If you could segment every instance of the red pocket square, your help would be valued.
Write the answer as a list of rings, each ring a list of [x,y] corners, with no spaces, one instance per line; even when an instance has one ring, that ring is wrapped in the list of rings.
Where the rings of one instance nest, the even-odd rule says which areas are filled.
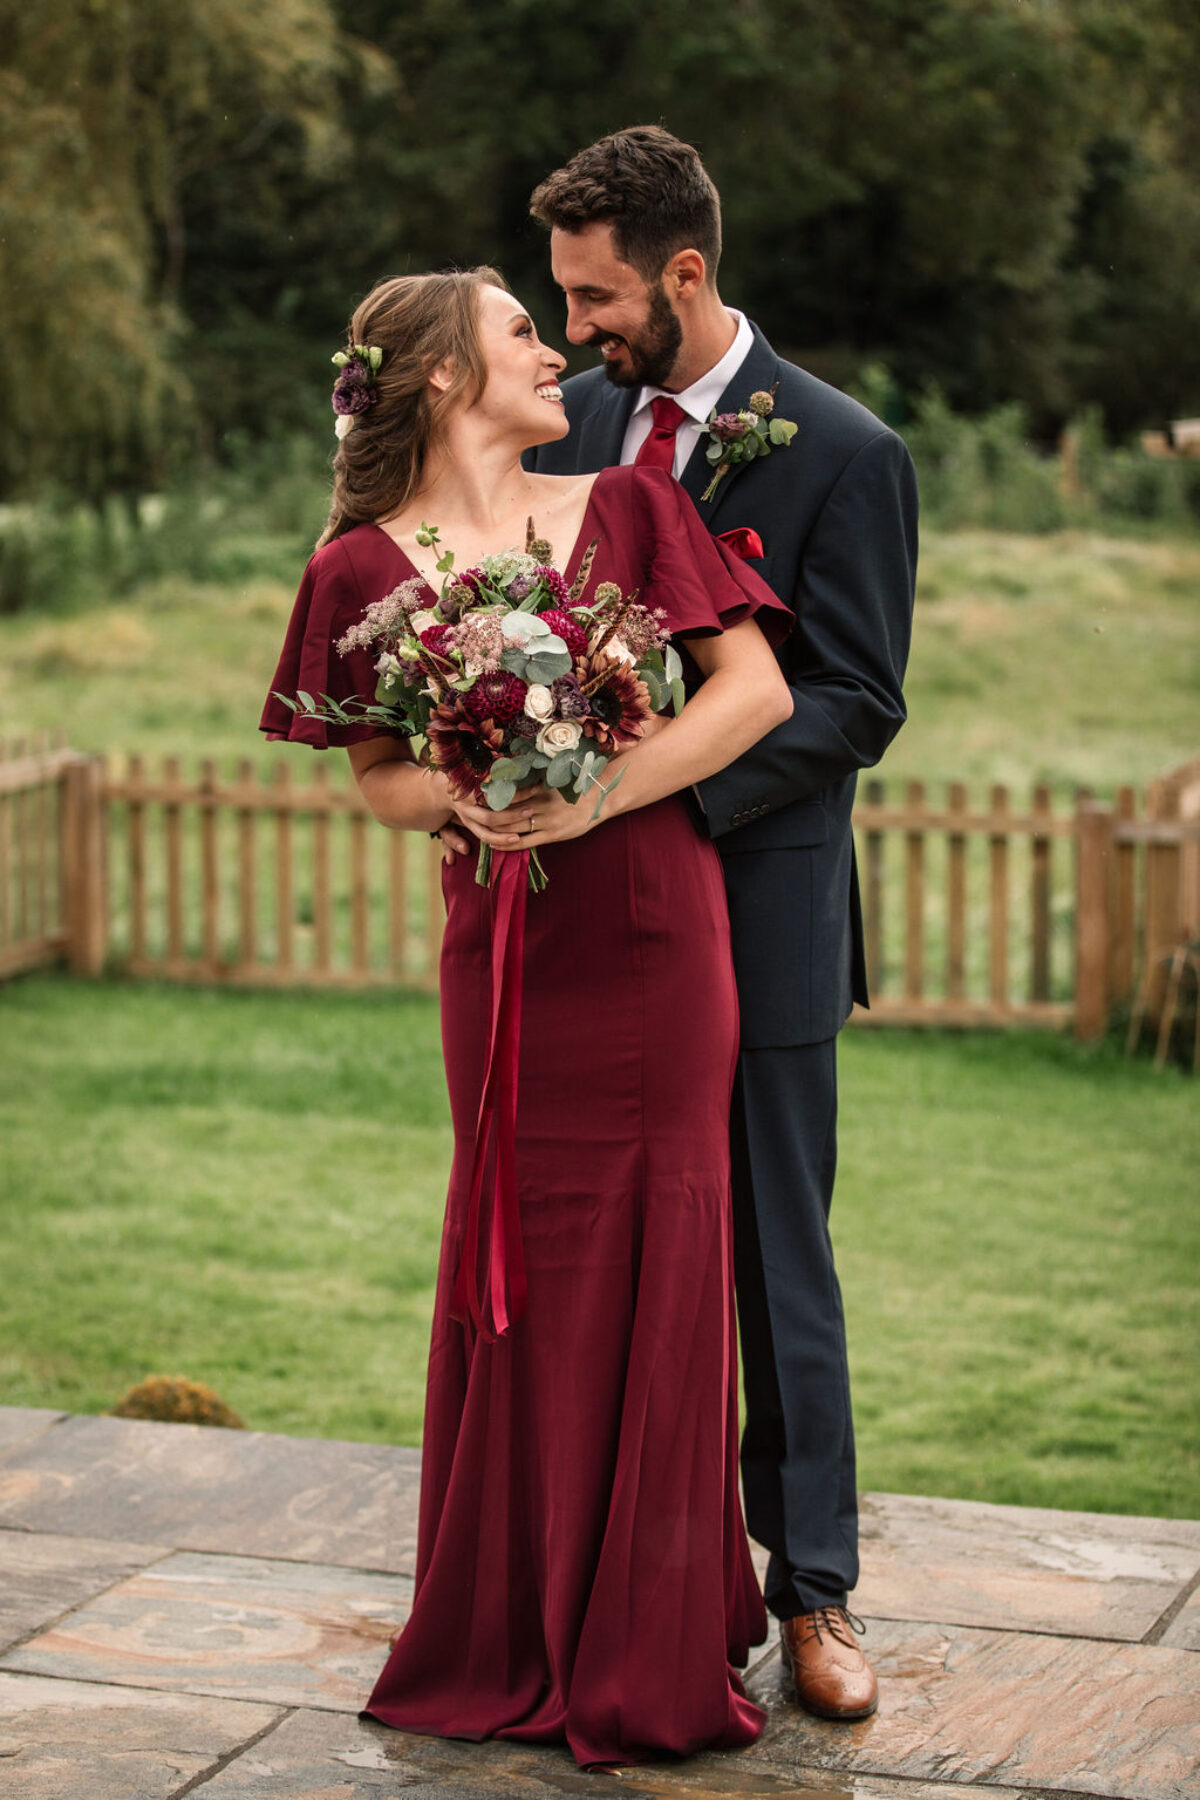
[[[751,528],[741,527],[716,535],[718,540],[743,561],[760,558],[764,555],[764,546],[758,533]]]

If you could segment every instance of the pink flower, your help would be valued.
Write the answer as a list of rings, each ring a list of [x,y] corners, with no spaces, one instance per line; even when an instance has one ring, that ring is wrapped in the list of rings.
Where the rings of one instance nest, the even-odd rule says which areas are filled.
[[[752,426],[738,413],[727,413],[715,416],[709,427],[714,437],[723,442],[733,442],[738,441],[746,436]]]

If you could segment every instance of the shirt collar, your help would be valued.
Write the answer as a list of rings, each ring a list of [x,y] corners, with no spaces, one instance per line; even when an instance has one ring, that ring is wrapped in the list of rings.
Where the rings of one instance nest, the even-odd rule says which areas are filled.
[[[735,309],[728,308],[729,315],[737,321],[737,328],[733,342],[718,363],[686,389],[669,396],[679,404],[690,420],[700,425],[705,424],[729,384],[753,347],[753,333],[747,318]],[[653,399],[667,391],[656,387],[642,387],[635,404],[633,416],[649,408]]]

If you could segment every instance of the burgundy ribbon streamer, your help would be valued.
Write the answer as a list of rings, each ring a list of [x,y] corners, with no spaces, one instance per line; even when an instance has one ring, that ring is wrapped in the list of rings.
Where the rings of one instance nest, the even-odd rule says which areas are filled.
[[[760,536],[754,529],[746,527],[739,527],[720,534],[715,534],[718,541],[726,545],[728,549],[742,560],[758,559],[764,555],[764,547]]]
[[[464,1239],[452,1294],[451,1315],[464,1324],[470,1323],[487,1342],[503,1336],[526,1309],[527,1291],[518,1203],[515,1148],[525,915],[528,881],[529,852],[505,852],[496,856],[490,893],[492,913],[492,1005],[488,1056],[478,1116]],[[488,1264],[481,1290],[478,1275],[483,1193],[490,1167],[491,1176]]]

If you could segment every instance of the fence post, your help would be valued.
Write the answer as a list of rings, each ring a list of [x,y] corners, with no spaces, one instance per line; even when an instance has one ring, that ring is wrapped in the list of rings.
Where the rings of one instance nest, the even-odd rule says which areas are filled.
[[[1113,812],[1086,796],[1079,796],[1076,807],[1075,1007],[1074,1011],[1075,1038],[1083,1042],[1101,1037],[1107,1026],[1109,1013],[1112,927],[1110,915],[1109,878],[1114,836]]]
[[[1145,921],[1143,955],[1143,1009],[1153,1021],[1157,1021],[1165,993],[1168,963],[1179,942],[1181,934],[1181,848],[1178,842],[1151,842],[1146,847],[1145,872]],[[1151,784],[1147,794],[1146,814],[1149,819],[1164,822],[1179,819],[1179,794],[1169,779],[1160,779]]]
[[[97,757],[68,764],[63,773],[62,860],[67,961],[73,972],[96,977],[103,971],[107,948],[107,894],[104,821],[104,762]]]

